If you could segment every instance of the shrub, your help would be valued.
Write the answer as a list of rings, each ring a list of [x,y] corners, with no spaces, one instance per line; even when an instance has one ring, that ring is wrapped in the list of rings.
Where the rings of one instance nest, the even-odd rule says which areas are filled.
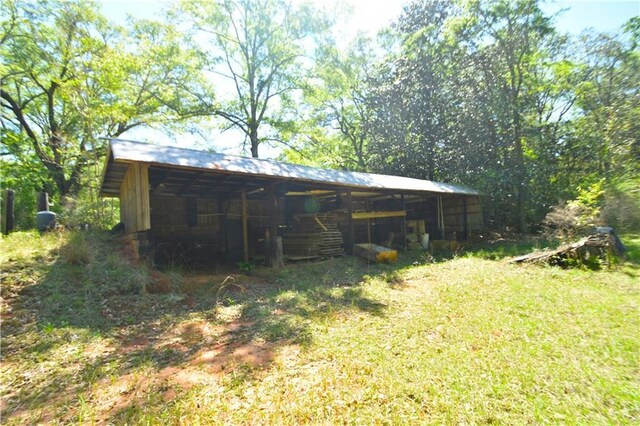
[[[553,206],[543,221],[543,235],[547,238],[566,240],[571,240],[581,235],[589,233],[594,227],[602,224],[600,204],[603,197],[604,191],[603,186],[604,182],[601,180],[586,189],[580,189],[579,194],[575,200],[571,200],[557,206]]]

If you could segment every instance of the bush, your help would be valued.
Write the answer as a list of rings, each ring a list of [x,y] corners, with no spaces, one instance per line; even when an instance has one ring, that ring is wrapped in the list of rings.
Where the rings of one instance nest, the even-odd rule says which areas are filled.
[[[87,194],[87,191],[82,191],[77,197],[66,196],[59,207],[58,222],[65,227],[75,229],[82,229],[88,224],[92,227],[104,229],[111,229],[119,220],[119,201],[112,199],[96,198],[91,194]]]
[[[578,195],[575,200],[571,200],[557,206],[553,206],[543,221],[543,234],[546,238],[566,240],[572,240],[579,236],[590,233],[593,228],[602,224],[600,204],[604,193],[603,187],[604,181],[599,181],[585,190],[580,189]]]

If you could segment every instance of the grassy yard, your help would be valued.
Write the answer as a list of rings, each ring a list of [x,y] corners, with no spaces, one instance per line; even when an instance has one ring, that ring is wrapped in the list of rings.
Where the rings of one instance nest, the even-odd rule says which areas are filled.
[[[397,265],[367,265],[356,259],[346,258],[294,265],[278,270],[255,268],[250,276],[222,269],[209,271],[174,270],[157,273],[127,263],[118,240],[100,233],[44,235],[18,232],[2,240],[0,250],[2,317],[1,411],[3,424],[64,423],[172,424],[427,423],[503,423],[638,424],[640,420],[640,236],[623,238],[630,248],[630,260],[611,270],[593,271],[510,265],[502,258],[520,251],[513,245],[486,246],[451,259],[434,262],[416,253],[403,254]],[[163,295],[148,292],[153,289],[165,290]]]

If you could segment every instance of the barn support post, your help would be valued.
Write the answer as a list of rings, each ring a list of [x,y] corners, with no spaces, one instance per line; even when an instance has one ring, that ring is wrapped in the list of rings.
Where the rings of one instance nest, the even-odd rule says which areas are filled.
[[[406,211],[406,207],[405,196],[403,192],[401,195],[401,210],[405,212],[405,215],[401,217],[401,231],[403,243],[403,251],[407,252],[407,230]]]
[[[444,220],[443,207],[442,196],[438,196],[437,199],[437,219],[438,235],[438,239],[445,239],[445,227]]]
[[[285,265],[284,262],[282,248],[282,243],[278,244],[278,234],[277,230],[278,226],[277,209],[277,198],[275,192],[275,183],[270,183],[267,188],[267,196],[269,207],[270,224],[269,229],[269,240],[267,258],[269,266],[277,268]]]
[[[218,234],[218,242],[219,246],[223,248],[224,251],[226,251],[226,238],[224,230],[226,229],[226,214],[225,209],[224,202],[221,197],[216,200],[217,205],[216,210],[220,215],[220,231]]]
[[[249,262],[248,232],[248,217],[247,198],[246,189],[242,189],[241,193],[242,215],[242,228],[243,250],[243,259],[245,263]]]
[[[347,253],[351,256],[353,253],[353,247],[355,242],[354,221],[352,216],[353,212],[353,202],[352,191],[348,189],[347,194],[347,205],[348,221],[347,244]]]
[[[468,218],[467,197],[468,196],[463,196],[463,235],[462,237],[464,241],[468,240],[469,236]]]

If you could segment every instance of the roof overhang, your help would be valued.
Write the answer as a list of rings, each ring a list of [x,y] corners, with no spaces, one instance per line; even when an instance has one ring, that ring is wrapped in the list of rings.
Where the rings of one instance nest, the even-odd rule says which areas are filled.
[[[370,193],[409,193],[417,195],[481,195],[476,190],[463,186],[404,177],[356,172],[323,169],[269,160],[241,157],[180,148],[154,145],[111,138],[100,191],[101,196],[112,197],[119,196],[120,187],[130,163],[143,163],[149,166],[150,189],[155,195],[204,197],[244,190],[257,193],[267,185],[287,183],[285,192],[303,194],[317,194],[321,191],[344,191],[348,190]]]

